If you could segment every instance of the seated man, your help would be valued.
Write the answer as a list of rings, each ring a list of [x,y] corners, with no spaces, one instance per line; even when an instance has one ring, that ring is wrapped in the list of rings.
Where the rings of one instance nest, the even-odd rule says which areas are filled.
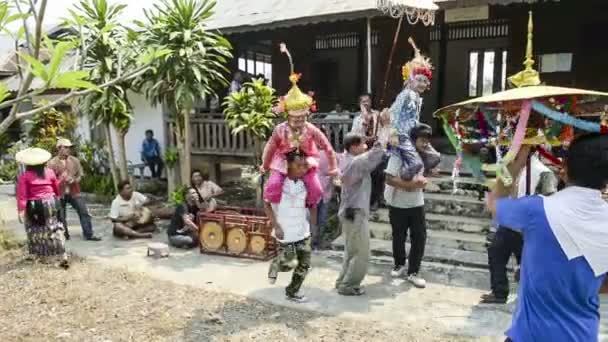
[[[143,206],[149,201],[143,194],[134,191],[129,181],[121,181],[118,186],[119,193],[112,202],[109,216],[113,223],[113,233],[115,237],[124,238],[152,238],[152,232],[156,232],[157,228],[153,222],[154,218],[150,210]]]
[[[198,234],[197,218],[200,206],[198,199],[198,194],[194,188],[189,188],[186,194],[186,201],[177,207],[167,231],[168,235],[169,244],[175,247],[189,249],[197,246],[199,241]]]

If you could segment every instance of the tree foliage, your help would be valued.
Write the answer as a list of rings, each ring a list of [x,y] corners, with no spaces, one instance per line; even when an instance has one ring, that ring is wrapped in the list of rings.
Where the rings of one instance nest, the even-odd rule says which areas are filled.
[[[245,83],[240,92],[234,92],[226,97],[223,104],[225,108],[224,112],[226,120],[234,135],[244,131],[249,132],[261,141],[266,140],[274,127],[274,121],[276,117],[272,110],[277,100],[275,94],[275,90],[269,86],[265,85],[263,80],[254,79],[251,83]]]
[[[225,75],[228,71],[225,65],[231,57],[231,44],[222,35],[206,30],[206,20],[211,16],[215,1],[201,0],[161,0],[159,4],[155,4],[153,10],[145,12],[148,23],[136,22],[143,31],[141,39],[143,45],[167,52],[152,63],[153,69],[142,77],[142,89],[149,100],[154,104],[164,104],[170,107],[174,113],[179,113],[183,109],[190,109],[198,99],[210,94],[214,94],[215,90],[228,84]]]

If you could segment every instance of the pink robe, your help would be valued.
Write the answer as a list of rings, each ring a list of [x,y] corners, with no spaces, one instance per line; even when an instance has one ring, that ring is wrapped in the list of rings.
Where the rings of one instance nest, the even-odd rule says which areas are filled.
[[[274,203],[279,203],[282,195],[282,186],[286,176],[287,170],[286,154],[290,152],[297,147],[306,155],[310,167],[303,180],[307,189],[307,196],[306,203],[308,207],[315,206],[320,200],[323,194],[323,190],[317,174],[319,150],[323,150],[327,155],[330,173],[335,173],[337,170],[337,164],[335,152],[323,132],[311,123],[306,123],[304,129],[299,145],[293,143],[289,140],[290,130],[288,123],[286,122],[275,127],[272,135],[264,150],[262,161],[262,165],[265,170],[270,170],[271,174],[264,192],[264,198],[267,202]]]

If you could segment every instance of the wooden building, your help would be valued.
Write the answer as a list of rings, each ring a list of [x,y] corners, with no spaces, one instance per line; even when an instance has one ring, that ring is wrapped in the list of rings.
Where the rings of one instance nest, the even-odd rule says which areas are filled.
[[[436,2],[441,8],[436,14],[435,25],[427,27],[421,24],[411,25],[404,21],[390,73],[385,106],[389,105],[402,86],[400,66],[411,57],[413,52],[406,39],[413,37],[421,50],[432,58],[435,68],[431,91],[426,95],[422,119],[433,125],[432,112],[441,106],[504,89],[506,77],[520,70],[525,48],[528,11],[534,12],[534,51],[542,80],[551,85],[583,87],[608,91],[608,44],[605,39],[608,28],[608,2],[600,0],[518,0],[453,0]],[[330,112],[337,102],[347,109],[357,111],[357,96],[369,91],[374,95],[377,108],[383,87],[384,75],[398,20],[384,15],[371,6],[375,1],[332,1],[327,3],[342,6],[343,11],[329,14],[312,10],[298,15],[300,9],[296,5],[291,18],[280,18],[278,14],[268,20],[263,1],[252,3],[238,1],[218,2],[218,11],[249,12],[232,6],[256,6],[255,13],[233,16],[228,28],[225,20],[217,24],[234,45],[235,57],[231,66],[231,71],[242,70],[254,75],[264,74],[281,95],[290,87],[287,78],[289,71],[287,58],[279,53],[279,42],[285,42],[293,54],[297,72],[302,72],[301,89],[314,91],[321,112]],[[367,39],[371,39],[371,72],[368,77]],[[277,14],[285,9],[276,8],[277,3],[294,3],[285,1],[274,1]],[[307,6],[314,8],[313,4],[306,2]]]

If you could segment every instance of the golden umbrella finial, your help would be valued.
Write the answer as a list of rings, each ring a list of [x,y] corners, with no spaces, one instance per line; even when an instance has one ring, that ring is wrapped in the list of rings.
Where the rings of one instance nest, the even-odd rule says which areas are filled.
[[[535,62],[533,58],[533,18],[532,11],[529,12],[528,32],[526,54],[526,58],[523,64],[525,66],[524,70],[510,77],[509,78],[510,83],[516,87],[535,86],[541,84],[538,71],[533,68]]]

